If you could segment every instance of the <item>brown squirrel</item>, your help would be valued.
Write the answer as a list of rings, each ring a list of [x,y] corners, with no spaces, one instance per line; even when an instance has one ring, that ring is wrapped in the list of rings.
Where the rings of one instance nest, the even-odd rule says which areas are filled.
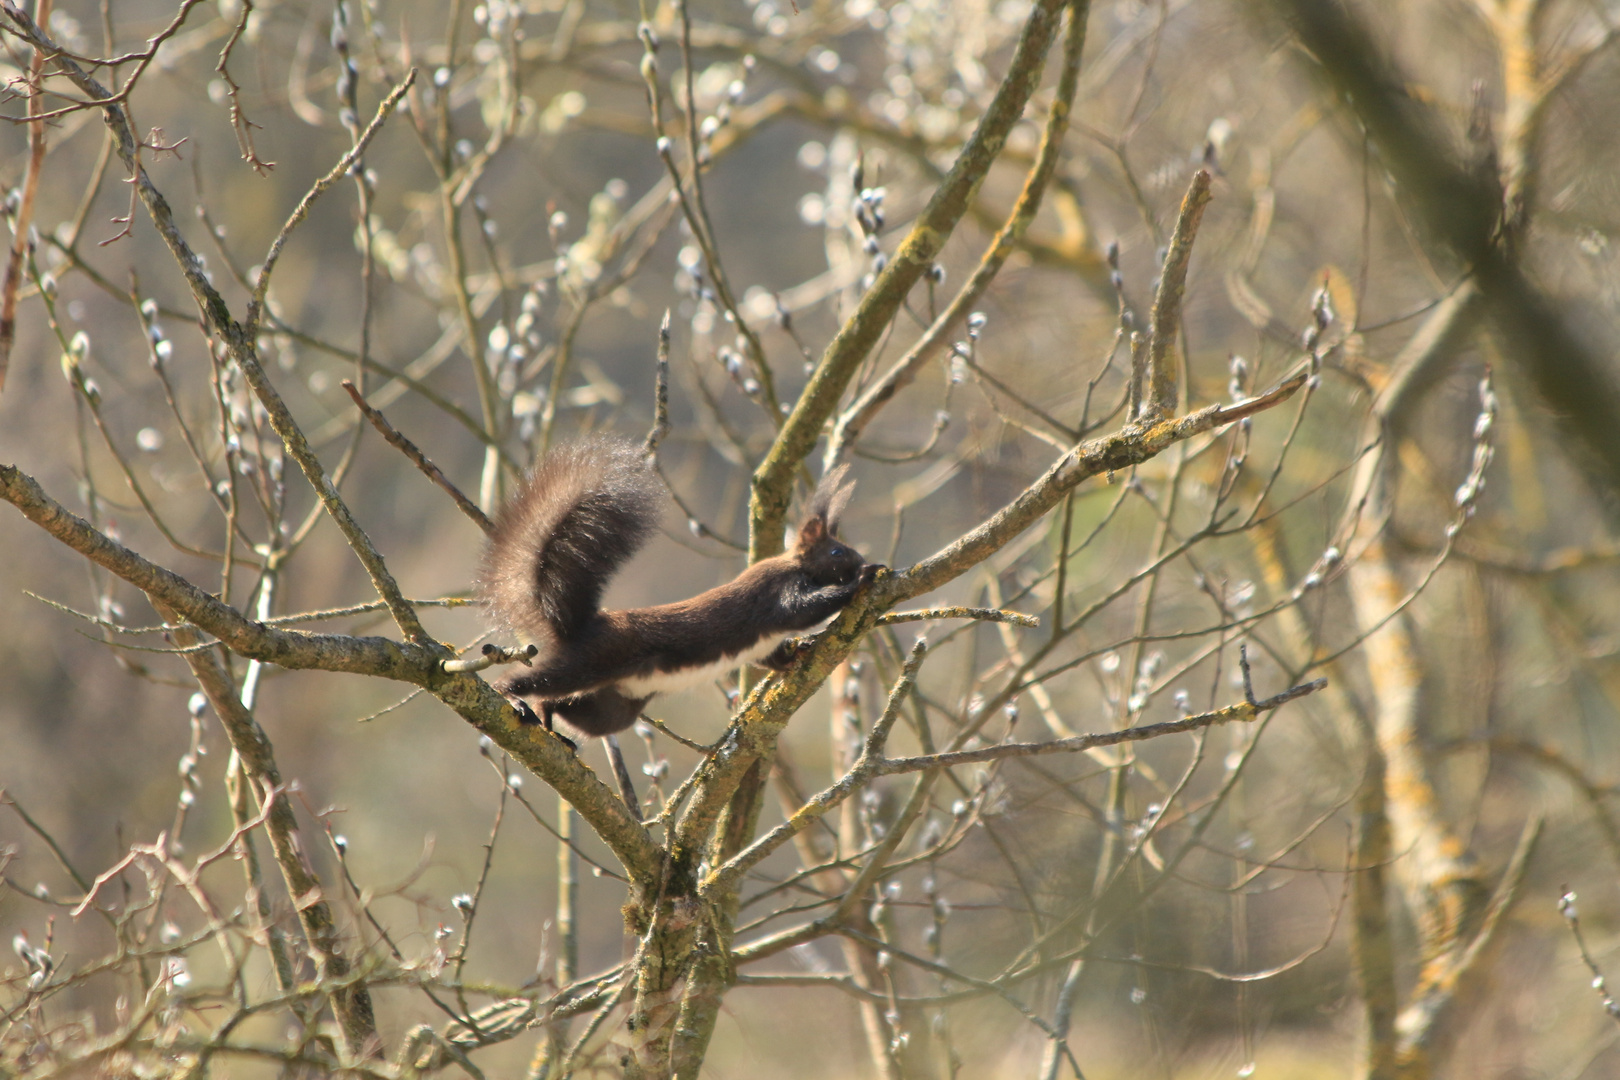
[[[586,736],[608,735],[632,726],[652,695],[698,684],[747,661],[779,671],[791,666],[799,650],[788,634],[810,629],[840,611],[879,569],[836,536],[838,519],[855,486],[842,480],[848,466],[829,472],[812,496],[790,552],[754,563],[731,581],[684,601],[650,607],[602,611],[598,604],[608,580],[655,530],[662,487],[639,448],[626,440],[598,437],[552,450],[498,515],[480,567],[479,594],[497,620],[540,647],[534,665],[495,682],[501,693],[536,704],[547,729],[556,717]]]

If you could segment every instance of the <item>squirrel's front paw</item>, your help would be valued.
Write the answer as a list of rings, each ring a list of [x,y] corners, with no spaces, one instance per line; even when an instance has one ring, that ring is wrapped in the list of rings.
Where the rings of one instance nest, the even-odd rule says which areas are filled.
[[[787,638],[779,648],[784,655],[789,665],[793,664],[812,650],[816,639],[812,636]]]
[[[879,572],[888,569],[884,564],[863,564],[860,575],[859,584],[863,586],[871,583]]]

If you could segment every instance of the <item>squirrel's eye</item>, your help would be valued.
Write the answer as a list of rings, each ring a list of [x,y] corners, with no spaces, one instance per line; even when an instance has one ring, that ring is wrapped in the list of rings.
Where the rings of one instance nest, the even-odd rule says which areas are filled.
[[[833,545],[829,551],[829,556],[832,558],[842,558],[846,553],[845,549],[838,545]]]

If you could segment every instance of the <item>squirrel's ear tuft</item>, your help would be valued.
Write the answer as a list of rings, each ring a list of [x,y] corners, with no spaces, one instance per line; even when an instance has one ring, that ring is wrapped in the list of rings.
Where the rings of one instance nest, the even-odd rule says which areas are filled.
[[[828,472],[819,483],[807,507],[806,522],[820,518],[828,532],[836,532],[841,515],[852,497],[855,486],[854,480],[845,481],[851,466],[845,463]]]
[[[825,518],[819,515],[812,515],[804,520],[799,527],[796,540],[796,553],[803,555],[820,543],[831,533]]]

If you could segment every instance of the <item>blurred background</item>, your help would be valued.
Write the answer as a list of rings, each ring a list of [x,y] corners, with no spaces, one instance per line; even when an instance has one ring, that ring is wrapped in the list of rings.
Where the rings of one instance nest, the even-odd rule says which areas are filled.
[[[1177,209],[1195,168],[1214,174],[1182,313],[1183,406],[1195,410],[1309,371],[1309,386],[1288,404],[1075,493],[1060,511],[927,602],[1005,606],[1043,617],[1042,629],[934,623],[919,698],[937,726],[983,724],[983,740],[1040,739],[1174,718],[1243,700],[1237,648],[1246,645],[1258,697],[1325,674],[1331,687],[1255,723],[1141,744],[1136,756],[1047,756],[943,783],[873,921],[906,950],[988,979],[1031,951],[1050,960],[1011,993],[1040,1017],[1073,995],[1072,1051],[1087,1077],[1347,1077],[1373,1071],[1356,917],[1381,910],[1396,1006],[1446,998],[1409,1075],[1592,1078],[1620,1073],[1619,1033],[1559,905],[1574,892],[1591,962],[1613,974],[1620,941],[1616,473],[1605,443],[1615,341],[1620,9],[1601,0],[1420,0],[1350,9],[1369,36],[1339,40],[1375,74],[1364,90],[1287,2],[1092,3],[1074,111],[1045,201],[966,326],[846,449],[860,486],[842,531],[871,560],[905,567],[1003,507],[1079,438],[1123,424],[1131,331],[1145,326]],[[693,3],[685,48],[677,7],[563,2],[94,4],[58,0],[48,30],[118,87],[154,52],[128,100],[146,167],[237,318],[286,218],[413,66],[417,80],[364,153],[289,236],[272,279],[259,357],[410,598],[465,600],[479,563],[480,532],[358,416],[340,384],[349,378],[467,494],[492,509],[543,447],[597,429],[641,438],[652,425],[659,320],[672,313],[665,529],[611,586],[611,607],[673,601],[729,579],[745,565],[749,478],[815,361],[926,202],[996,90],[1031,5],[1022,0]],[[0,30],[0,175],[10,226],[31,238],[0,414],[0,456],[121,542],[251,611],[267,544],[285,552],[267,616],[370,603],[367,578],[282,452],[241,382],[199,331],[190,293],[89,109],[52,119],[30,223],[17,224],[30,157],[27,44]],[[107,924],[68,912],[88,880],[164,830],[192,858],[230,836],[225,740],[163,636],[122,632],[161,622],[144,600],[8,509],[0,514],[0,851],[0,927],[82,970],[112,947]],[[323,830],[343,836],[346,869],[403,954],[419,959],[463,933],[452,898],[482,888],[464,976],[497,996],[551,977],[556,961],[557,801],[435,701],[378,680],[265,670],[255,711],[296,794],[306,842],[354,941],[374,943]],[[835,987],[743,985],[727,996],[708,1076],[1039,1075],[1046,1038],[994,994],[923,1007],[907,1051],[873,1051],[873,1017]],[[975,269],[1035,160],[1061,57],[1055,49],[1034,100],[929,279],[916,288],[851,395],[881,378]],[[783,764],[804,794],[825,786],[881,703],[919,623],[880,637],[788,729]],[[579,973],[627,957],[620,882],[582,869]],[[43,1007],[46,1026],[106,1025],[140,988],[111,974],[77,980]],[[719,686],[655,701],[656,717],[698,742],[719,737],[731,707]],[[667,796],[699,756],[661,736],[623,739],[637,782]],[[700,190],[725,276],[718,280],[671,194],[669,159],[705,161]],[[880,835],[908,788],[879,783],[835,827],[852,844]],[[378,991],[385,1041],[442,1018],[416,990]],[[24,1067],[26,955],[3,960],[11,1069]],[[424,608],[433,635],[469,648],[487,631],[476,607]],[[823,942],[757,966],[780,975],[843,972],[846,954]],[[520,1075],[535,1047],[525,1037],[479,1052],[485,1075]],[[202,922],[176,889],[142,919],[191,934]],[[1477,196],[1491,204],[1470,250],[1443,213]],[[334,632],[391,633],[376,611],[324,621]],[[1382,906],[1354,896],[1355,869],[1386,871]],[[225,858],[203,880],[240,905],[240,873]],[[940,978],[912,967],[897,993],[941,994]],[[742,913],[794,923],[780,890]],[[801,869],[787,851],[761,867],[760,889]],[[1394,829],[1380,858],[1369,835],[1384,800]],[[657,127],[643,72],[653,40]],[[269,1075],[271,1064],[231,1060],[230,1074]],[[1371,762],[1395,781],[1369,796]],[[750,334],[774,377],[761,386]]]

